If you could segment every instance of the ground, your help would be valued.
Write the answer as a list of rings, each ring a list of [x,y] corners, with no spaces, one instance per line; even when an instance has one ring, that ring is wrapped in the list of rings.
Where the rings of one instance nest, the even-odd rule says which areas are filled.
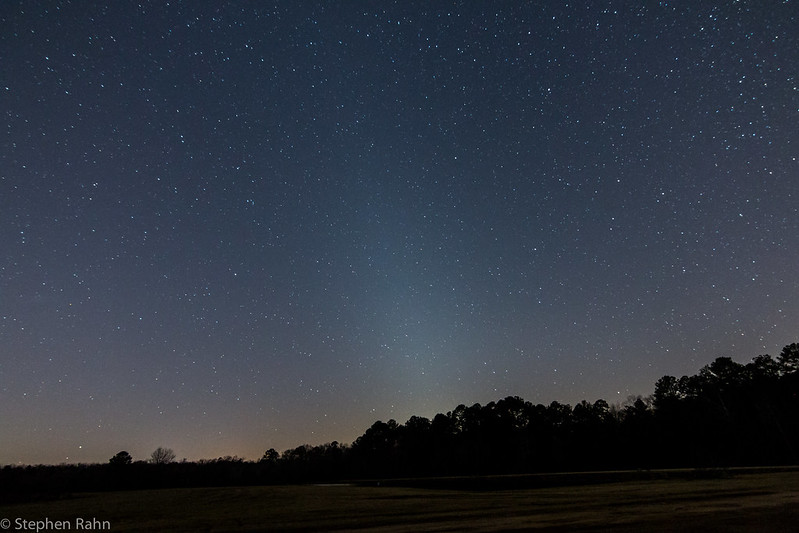
[[[9,519],[10,531],[19,530],[17,519],[65,521],[75,530],[77,521],[109,523],[112,531],[374,531],[397,532],[448,531],[725,531],[795,531],[799,520],[799,470],[775,472],[729,473],[713,476],[682,477],[658,476],[647,480],[607,481],[588,484],[506,489],[494,482],[492,489],[456,489],[454,481],[444,484],[450,488],[422,488],[409,486],[363,485],[315,485],[176,489],[80,494],[56,501],[0,506],[0,519]]]

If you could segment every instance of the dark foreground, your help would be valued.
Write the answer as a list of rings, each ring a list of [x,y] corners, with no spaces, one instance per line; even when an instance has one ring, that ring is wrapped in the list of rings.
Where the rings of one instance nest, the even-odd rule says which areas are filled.
[[[457,490],[455,480],[447,483],[448,488],[423,488],[404,486],[317,485],[178,489],[79,494],[63,500],[0,506],[0,526],[9,531],[35,530],[37,526],[43,531],[69,528],[120,531],[414,531],[615,531],[795,531],[799,522],[799,470],[774,472],[726,472],[719,476],[654,476],[660,479],[616,481],[630,476],[608,474],[598,483],[579,485],[560,483],[551,487],[525,488],[512,481],[513,490],[493,482],[491,490]]]

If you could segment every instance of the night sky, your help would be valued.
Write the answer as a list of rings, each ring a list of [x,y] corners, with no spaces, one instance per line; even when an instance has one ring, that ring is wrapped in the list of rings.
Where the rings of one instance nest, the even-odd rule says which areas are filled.
[[[649,395],[659,376],[693,374],[720,355],[744,362],[799,339],[799,5],[791,1],[402,2],[164,2],[4,1],[0,7],[0,100],[5,121],[0,148],[0,463],[104,462],[121,449],[142,460],[161,445],[190,460],[231,455],[258,460],[266,449],[353,440],[376,420],[405,420],[516,395],[535,403],[593,401],[624,402],[631,395]]]

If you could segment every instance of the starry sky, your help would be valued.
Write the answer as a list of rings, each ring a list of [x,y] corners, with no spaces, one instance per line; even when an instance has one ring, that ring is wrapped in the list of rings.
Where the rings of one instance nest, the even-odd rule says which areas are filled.
[[[0,163],[0,464],[103,462],[122,449],[143,460],[159,445],[191,460],[231,455],[257,460],[267,448],[352,441],[376,420],[405,420],[515,395],[536,403],[606,400],[612,403],[651,393],[659,376],[693,374],[720,355],[744,362],[799,340],[799,7],[794,1],[301,2],[102,2],[21,0],[0,4],[0,100],[4,117]]]

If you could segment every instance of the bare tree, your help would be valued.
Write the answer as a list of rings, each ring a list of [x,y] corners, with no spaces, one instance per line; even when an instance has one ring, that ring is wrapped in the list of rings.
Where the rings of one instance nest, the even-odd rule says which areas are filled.
[[[165,464],[170,463],[174,461],[176,456],[173,450],[168,448],[158,447],[151,455],[150,461],[155,464]]]

